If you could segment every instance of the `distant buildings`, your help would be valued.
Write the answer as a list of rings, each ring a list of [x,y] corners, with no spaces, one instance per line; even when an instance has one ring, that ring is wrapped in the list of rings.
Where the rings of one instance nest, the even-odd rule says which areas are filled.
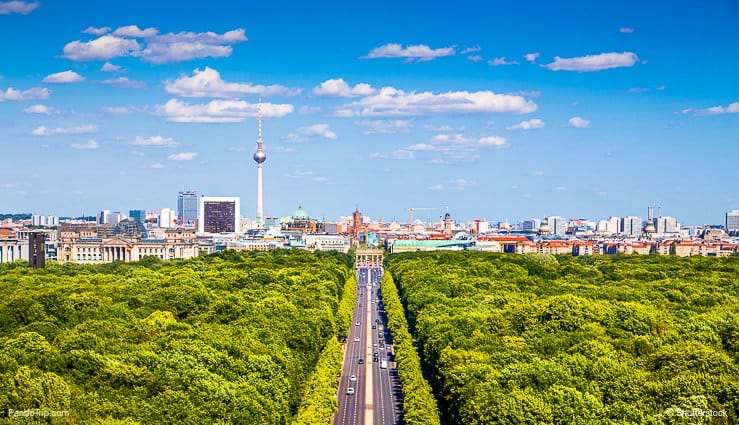
[[[135,225],[133,220],[125,220],[115,226],[109,225],[62,225],[58,231],[58,256],[57,261],[61,263],[100,264],[115,261],[131,262],[140,260],[146,256],[153,256],[163,259],[184,259],[196,256],[199,252],[197,239],[193,230],[177,229],[170,229],[164,230],[162,238],[144,238],[141,232],[141,228]]]
[[[54,227],[59,225],[59,220],[58,216],[52,215],[43,215],[33,214],[32,217],[32,225],[42,227]]]
[[[529,219],[531,220],[527,220],[523,221],[522,226],[522,230],[526,232],[538,232],[541,226],[541,220],[539,219]]]
[[[554,235],[560,236],[564,236],[566,234],[568,221],[564,218],[559,216],[550,216],[546,219],[549,226],[549,232]]]
[[[120,212],[116,211],[111,212],[110,210],[103,210],[98,213],[97,220],[97,224],[110,224],[114,225],[116,224],[125,217]]]
[[[729,231],[739,231],[739,210],[731,210],[726,213],[725,227]]]
[[[194,228],[198,214],[199,203],[196,191],[188,190],[190,191],[181,191],[178,193],[177,210],[177,224],[184,228]]]
[[[200,198],[200,204],[199,208],[200,214],[198,221],[198,233],[209,233],[213,234],[224,233],[236,233],[240,228],[240,197],[206,197],[204,196]]]
[[[147,215],[146,211],[142,210],[130,210],[129,213],[129,218],[133,219],[143,224],[146,220],[147,219]]]
[[[163,208],[159,214],[158,226],[161,228],[174,228],[178,227],[177,224],[178,220],[175,211],[169,208]]]
[[[622,218],[621,222],[621,226],[623,234],[633,237],[636,237],[640,235],[642,231],[642,223],[640,217],[630,216]]]

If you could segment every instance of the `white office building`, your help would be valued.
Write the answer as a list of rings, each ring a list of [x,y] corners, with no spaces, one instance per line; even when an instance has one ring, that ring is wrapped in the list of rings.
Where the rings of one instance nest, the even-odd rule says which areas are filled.
[[[631,216],[622,218],[621,223],[622,233],[631,236],[639,236],[642,231],[642,225],[640,217]]]
[[[177,212],[169,208],[165,208],[160,211],[159,216],[158,223],[158,227],[163,228],[173,228],[177,227]]]
[[[50,215],[45,215],[34,214],[32,217],[32,226],[50,227],[59,226],[59,220],[58,216]]]
[[[556,216],[548,216],[547,221],[551,234],[559,236],[563,236],[566,234],[568,221],[564,217]]]

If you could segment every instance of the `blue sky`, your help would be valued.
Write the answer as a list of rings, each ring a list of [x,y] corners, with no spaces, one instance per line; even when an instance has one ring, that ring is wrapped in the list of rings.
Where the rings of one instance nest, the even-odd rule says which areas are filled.
[[[254,217],[256,166],[252,159],[256,138],[256,103],[263,96],[265,161],[265,215],[288,216],[300,200],[311,216],[333,219],[346,215],[358,205],[369,217],[406,220],[408,207],[437,207],[419,218],[435,219],[447,204],[456,219],[520,220],[551,215],[596,219],[629,215],[645,216],[649,204],[687,224],[722,223],[725,210],[739,208],[737,159],[739,155],[739,4],[733,1],[685,2],[489,2],[374,2],[354,5],[343,2],[104,2],[0,1],[0,211],[71,215],[108,210],[175,208],[177,191],[185,187],[210,196],[241,196],[242,215]]]

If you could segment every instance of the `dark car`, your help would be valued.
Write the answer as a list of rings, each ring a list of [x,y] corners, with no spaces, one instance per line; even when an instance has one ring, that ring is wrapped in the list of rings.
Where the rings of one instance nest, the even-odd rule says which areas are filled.
[[[358,360],[358,364],[364,364],[364,360],[363,358],[359,358]]]

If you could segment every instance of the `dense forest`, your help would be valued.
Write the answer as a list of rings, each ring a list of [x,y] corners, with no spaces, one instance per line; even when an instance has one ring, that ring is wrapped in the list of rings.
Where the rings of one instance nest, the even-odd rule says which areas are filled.
[[[340,356],[336,336],[352,319],[341,312],[354,306],[351,298],[340,308],[344,291],[356,296],[350,256],[342,254],[312,254],[305,251],[276,250],[268,253],[240,253],[228,251],[212,256],[164,262],[150,256],[137,263],[118,263],[92,266],[50,263],[46,269],[32,270],[20,262],[0,265],[0,409],[0,423],[15,420],[7,418],[8,409],[67,410],[70,417],[51,421],[55,423],[104,424],[208,423],[213,424],[285,424],[294,422],[299,408],[315,416],[311,402],[303,400],[308,387],[321,389],[323,395],[332,392],[324,376],[315,373],[317,363],[340,368]],[[321,409],[330,411],[335,407],[329,403]],[[24,423],[33,423],[35,419],[21,418]]]
[[[653,424],[736,423],[739,406],[739,257],[722,258],[643,256],[594,256],[588,257],[490,254],[463,252],[393,254],[385,260],[399,290],[425,369],[440,403],[443,421],[449,424]]]

